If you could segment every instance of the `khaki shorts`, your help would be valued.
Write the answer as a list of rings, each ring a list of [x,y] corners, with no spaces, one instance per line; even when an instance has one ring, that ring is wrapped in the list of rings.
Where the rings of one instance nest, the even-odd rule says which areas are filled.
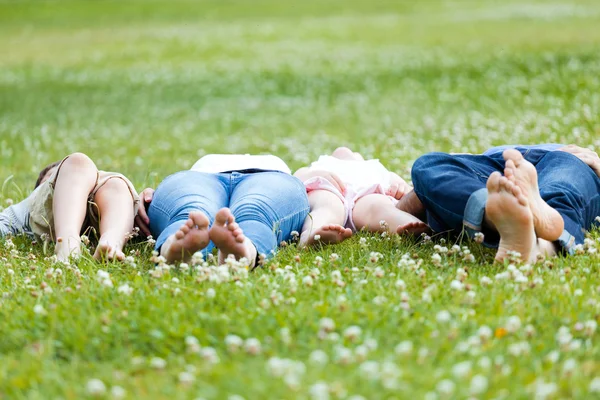
[[[34,234],[38,237],[43,239],[55,241],[54,233],[55,229],[53,210],[54,189],[57,177],[63,164],[68,157],[66,157],[59,165],[53,176],[37,188],[36,193],[30,203],[30,226]],[[100,237],[99,232],[100,210],[94,201],[96,193],[111,179],[122,179],[127,185],[132,197],[132,205],[134,209],[134,215],[137,215],[140,202],[139,197],[133,185],[124,175],[112,172],[98,171],[95,185],[88,197],[87,204],[87,212],[85,220],[80,233],[92,237]]]

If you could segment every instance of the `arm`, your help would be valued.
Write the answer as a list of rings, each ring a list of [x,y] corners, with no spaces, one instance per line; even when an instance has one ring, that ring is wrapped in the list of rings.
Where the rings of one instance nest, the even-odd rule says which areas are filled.
[[[29,210],[27,200],[25,200],[17,204],[9,207],[0,213],[0,238],[8,235],[31,234],[31,232],[27,222],[29,215]]]
[[[141,202],[140,206],[138,210],[138,214],[135,218],[135,224],[146,237],[151,236],[151,233],[149,227],[150,220],[147,214],[147,208],[150,204],[153,198],[154,190],[150,188],[145,188],[139,195]]]
[[[399,200],[404,196],[412,191],[414,189],[407,182],[398,175],[390,171],[391,176],[390,179],[390,187],[387,191],[386,194],[395,198]]]
[[[319,170],[308,167],[302,167],[293,175],[303,182],[315,177],[319,177],[323,178],[327,180],[342,193],[344,193],[346,188],[345,184],[340,177],[333,173],[323,170]]]
[[[559,151],[567,152],[572,154],[584,162],[593,169],[596,174],[600,177],[600,159],[599,154],[589,149],[580,147],[575,145],[569,145],[559,149]]]

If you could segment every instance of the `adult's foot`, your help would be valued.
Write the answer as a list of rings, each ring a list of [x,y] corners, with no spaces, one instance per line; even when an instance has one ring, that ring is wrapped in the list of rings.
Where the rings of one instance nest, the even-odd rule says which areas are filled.
[[[513,252],[517,252],[521,255],[521,259],[526,262],[532,261],[536,255],[535,250],[537,243],[532,213],[527,198],[519,187],[498,172],[494,172],[489,178],[487,182],[488,198],[486,206],[486,214],[496,228],[501,238],[495,260],[502,262]]]
[[[337,244],[351,237],[352,235],[352,230],[337,224],[329,224],[320,227],[314,230],[308,230],[302,233],[299,244],[302,247],[320,244]]]
[[[507,179],[520,188],[523,195],[527,198],[530,209],[532,213],[534,226],[537,237],[550,241],[554,241],[558,239],[564,230],[564,221],[561,215],[541,198],[538,183],[538,177],[536,169],[531,163],[524,159],[521,153],[514,149],[509,149],[504,151],[503,156],[506,161],[504,174]]]
[[[209,232],[210,239],[219,250],[219,259],[222,263],[228,255],[233,255],[238,260],[244,257],[250,261],[252,267],[257,255],[257,251],[255,247],[249,239],[245,237],[243,231],[235,221],[235,218],[228,208],[223,208],[216,214],[214,223]]]
[[[81,257],[81,239],[78,237],[70,237],[68,238],[58,237],[56,242],[55,249],[55,254],[58,262],[68,263],[71,257],[75,259]]]
[[[185,261],[191,258],[193,254],[205,248],[210,241],[208,228],[209,224],[209,220],[204,213],[198,211],[194,211],[189,214],[188,219],[175,234],[171,235],[163,245],[161,249],[161,255],[170,263],[181,261]]]
[[[95,251],[94,258],[101,261],[110,261],[115,260],[122,261],[125,259],[125,255],[122,250],[125,242],[124,235],[120,235],[119,233],[106,232],[108,233],[103,234],[100,239]]]
[[[398,202],[395,207],[400,210],[406,212],[412,215],[421,220],[426,220],[426,212],[425,207],[416,194],[414,190],[413,190],[403,196]]]
[[[397,227],[396,232],[399,235],[411,235],[418,236],[424,233],[430,233],[431,231],[428,225],[421,221],[416,222],[410,222],[406,224],[401,225]]]

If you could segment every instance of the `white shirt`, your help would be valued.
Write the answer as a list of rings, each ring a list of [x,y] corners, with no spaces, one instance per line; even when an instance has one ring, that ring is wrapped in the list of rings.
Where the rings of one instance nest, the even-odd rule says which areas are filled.
[[[219,173],[235,171],[240,171],[252,169],[271,171],[279,171],[287,174],[291,174],[291,170],[284,161],[277,157],[272,155],[268,155],[214,154],[210,154],[203,157],[195,163],[191,170],[194,171],[209,173]]]
[[[324,170],[336,174],[347,185],[352,186],[355,191],[359,191],[378,184],[386,189],[390,187],[391,174],[377,159],[373,159],[364,161],[360,160],[344,160],[336,158],[332,156],[320,156],[319,159],[311,164],[311,168],[319,170]]]
[[[15,235],[23,234],[32,235],[32,232],[29,223],[30,210],[29,206],[34,194],[39,189],[36,189],[28,198],[17,204],[11,206],[0,212],[0,237],[2,237],[10,234]]]

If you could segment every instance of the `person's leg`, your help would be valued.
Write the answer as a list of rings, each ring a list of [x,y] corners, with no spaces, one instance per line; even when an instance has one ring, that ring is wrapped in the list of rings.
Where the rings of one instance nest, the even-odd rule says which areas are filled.
[[[81,231],[87,212],[88,197],[96,185],[98,174],[97,167],[89,157],[81,153],[75,153],[66,158],[61,165],[54,181],[53,212],[56,243],[55,253],[59,261],[68,261],[70,256],[79,256],[81,252]]]
[[[299,245],[302,247],[318,243],[327,244],[339,243],[352,236],[352,230],[344,227],[347,216],[346,208],[339,196],[327,190],[313,190],[308,193],[308,199],[311,210],[304,223],[300,237]]]
[[[564,230],[557,241],[566,252],[573,253],[575,244],[582,244],[585,237],[585,231],[590,230],[596,222],[596,217],[600,216],[600,179],[592,169],[582,161],[573,155],[565,152],[556,151],[547,153],[535,164],[539,179],[539,188],[541,196],[549,206],[558,211],[564,222]]]
[[[305,187],[301,181],[290,175],[277,172],[261,172],[250,174],[244,174],[232,173],[234,187],[230,202],[231,211],[246,237],[253,245],[259,255],[263,254],[268,257],[272,256],[281,242],[290,240],[292,231],[300,231],[310,209]],[[223,255],[234,254],[228,251],[227,243],[220,247],[214,238],[213,240]]]
[[[464,230],[472,236],[479,232],[483,232],[485,236],[485,244],[493,247],[498,244],[499,238],[496,231],[486,225],[485,208],[488,195],[486,185],[488,178],[492,173],[504,170],[504,161],[501,154],[495,157],[479,155],[452,155],[444,153],[429,153],[417,159],[412,169],[412,179],[415,190],[413,195],[409,194],[406,200],[400,202],[398,206],[401,210],[406,205],[415,210],[421,209],[415,205],[415,195],[426,211],[427,223],[434,232],[451,232],[458,235]]]
[[[183,171],[167,177],[159,186],[156,191],[148,212],[150,220],[150,229],[156,238],[156,248],[169,262],[173,262],[186,260],[196,252],[202,250],[205,255],[209,254],[213,247],[209,241],[208,228],[214,220],[218,210],[228,205],[229,197],[229,186],[228,175],[210,174],[193,171]]]
[[[553,244],[536,236],[534,224],[534,218],[528,197],[519,186],[498,172],[494,172],[487,181],[488,198],[486,205],[486,214],[497,230],[500,236],[500,240],[496,260],[502,262],[513,255],[518,255],[524,262],[534,262],[541,256],[552,256],[556,254],[556,250]]]
[[[352,214],[353,222],[357,230],[366,229],[371,232],[394,232],[400,234],[413,234],[418,235],[424,232],[428,231],[428,226],[423,222],[409,213],[399,210],[390,200],[387,195],[377,194],[369,194],[357,200],[354,206]]]
[[[110,260],[114,259],[123,260],[125,256],[122,250],[127,240],[128,235],[132,232],[133,228],[134,214],[134,199],[126,181],[115,176],[107,180],[96,192],[94,198],[94,202],[97,206],[100,219],[100,239],[94,257],[97,259],[105,259]]]

